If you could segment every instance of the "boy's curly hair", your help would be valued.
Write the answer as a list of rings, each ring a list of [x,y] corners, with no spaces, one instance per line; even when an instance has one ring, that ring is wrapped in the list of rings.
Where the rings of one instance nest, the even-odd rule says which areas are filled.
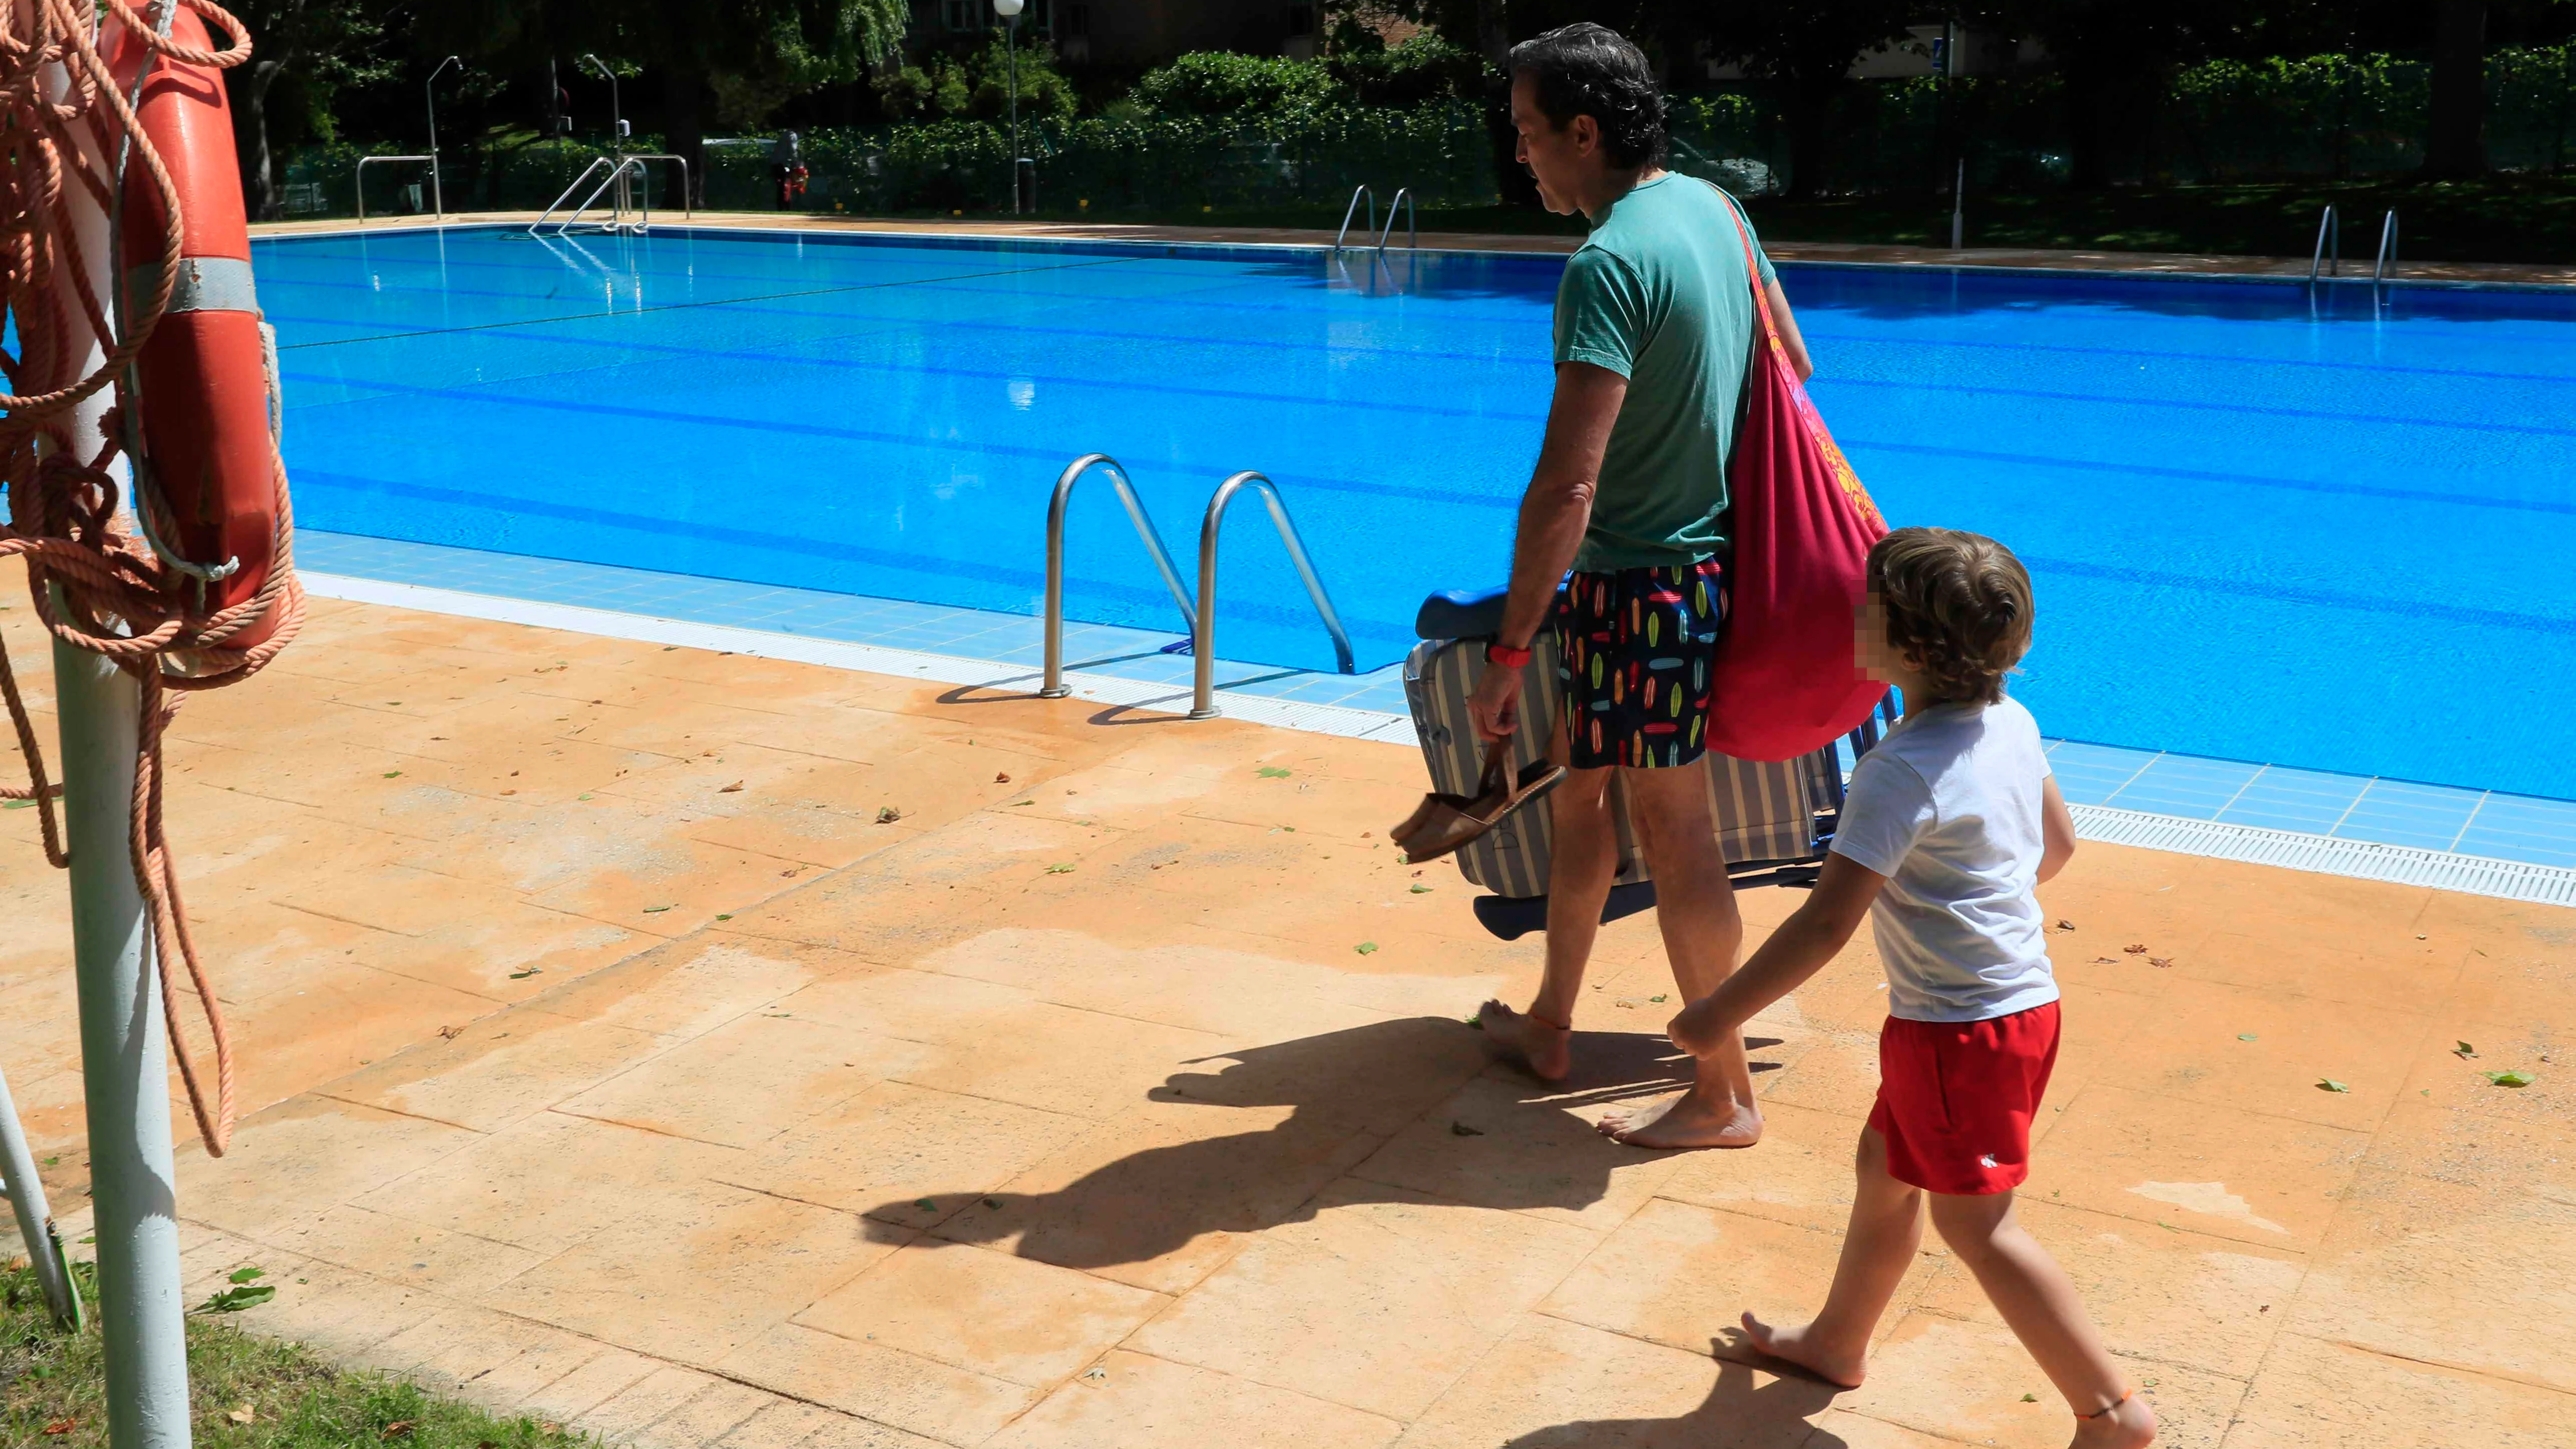
[[[2027,650],[2032,637],[2035,606],[2029,574],[2009,549],[1991,538],[1959,530],[1912,527],[1891,532],[1876,543],[1867,560],[1867,589],[1886,609],[1889,646],[1917,661],[1942,701],[1993,704],[2004,697],[2004,680]]]

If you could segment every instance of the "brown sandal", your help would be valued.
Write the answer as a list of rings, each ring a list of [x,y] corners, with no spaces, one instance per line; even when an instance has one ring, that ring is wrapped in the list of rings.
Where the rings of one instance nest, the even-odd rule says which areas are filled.
[[[1514,779],[1509,772],[1510,742],[1506,739],[1489,744],[1477,796],[1429,793],[1412,815],[1389,832],[1404,853],[1407,863],[1417,864],[1447,855],[1488,832],[1513,811],[1548,792],[1566,776],[1565,767],[1545,758],[1531,762]]]

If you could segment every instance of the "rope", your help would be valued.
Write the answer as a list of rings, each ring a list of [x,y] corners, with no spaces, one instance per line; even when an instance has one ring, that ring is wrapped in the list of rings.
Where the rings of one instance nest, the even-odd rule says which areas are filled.
[[[169,305],[181,259],[182,213],[176,185],[97,48],[99,21],[91,0],[35,0],[31,15],[0,10],[0,296],[18,329],[19,355],[0,359],[9,392],[0,395],[0,473],[10,507],[0,530],[0,557],[24,558],[38,618],[57,641],[109,660],[139,683],[140,715],[127,848],[146,911],[171,1045],[203,1142],[218,1157],[227,1149],[237,1109],[232,1049],[218,1000],[196,951],[163,818],[162,741],[184,693],[236,684],[263,669],[300,631],[304,596],[293,571],[291,510],[282,459],[272,469],[276,521],[272,570],[252,597],[206,614],[196,584],[155,556],[120,516],[120,485],[111,470],[138,404],[133,364]],[[81,199],[114,217],[123,169],[116,156],[140,164],[165,218],[152,288],[132,298],[122,337],[112,325],[66,203]],[[148,7],[164,24],[181,2],[233,38],[221,52],[179,44],[121,0],[103,0],[129,39],[151,53],[146,66],[232,67],[251,55],[250,32],[211,0],[150,0]],[[48,862],[70,864],[55,806],[63,788],[51,780],[4,648],[0,648],[0,688],[31,783],[0,789],[0,798],[35,802]],[[174,962],[182,964],[205,1019],[216,1071],[212,1105],[183,1030]],[[72,411],[107,388],[114,398],[94,437],[78,437]],[[174,536],[156,497],[145,489],[135,506],[152,510],[162,536]],[[275,629],[254,645],[231,642],[266,619]],[[93,344],[105,354],[91,369],[72,375]],[[62,94],[48,96],[49,69]]]

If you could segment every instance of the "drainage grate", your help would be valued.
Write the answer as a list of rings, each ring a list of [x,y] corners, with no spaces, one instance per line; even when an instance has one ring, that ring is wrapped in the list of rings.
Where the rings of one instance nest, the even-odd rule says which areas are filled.
[[[2576,906],[2576,870],[2417,848],[2388,845],[2095,806],[2070,806],[2081,839],[2335,875],[2427,887],[2511,900]]]

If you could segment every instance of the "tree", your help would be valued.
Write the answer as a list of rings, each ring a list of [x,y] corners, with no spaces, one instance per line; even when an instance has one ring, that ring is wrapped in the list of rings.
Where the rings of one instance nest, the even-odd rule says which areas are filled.
[[[1850,69],[1864,51],[1902,38],[1921,7],[1906,0],[1753,0],[1717,6],[1702,0],[1656,0],[1648,6],[1650,21],[1676,55],[1702,50],[1718,62],[1740,64],[1748,74],[1777,82],[1782,89],[1790,144],[1790,196],[1801,199],[1819,195],[1830,175],[1831,121],[1834,105],[1851,84]]]
[[[2481,175],[2488,169],[2484,140],[2487,7],[2483,0],[2436,0],[2429,122],[2424,170],[2430,176],[2459,178]]]
[[[275,220],[281,213],[281,197],[274,162],[273,132],[282,128],[290,139],[313,134],[329,140],[337,133],[332,104],[343,89],[388,79],[397,69],[388,56],[388,31],[389,7],[360,0],[241,0],[230,8],[250,30],[256,43],[251,61],[223,72],[232,112],[246,208],[254,220]]]
[[[604,60],[640,65],[660,80],[664,145],[687,160],[697,202],[703,198],[705,126],[710,110],[729,125],[758,126],[785,100],[831,83],[858,80],[898,45],[909,15],[907,0],[448,0],[425,13],[421,38],[496,62],[533,68],[549,56],[597,52]]]

